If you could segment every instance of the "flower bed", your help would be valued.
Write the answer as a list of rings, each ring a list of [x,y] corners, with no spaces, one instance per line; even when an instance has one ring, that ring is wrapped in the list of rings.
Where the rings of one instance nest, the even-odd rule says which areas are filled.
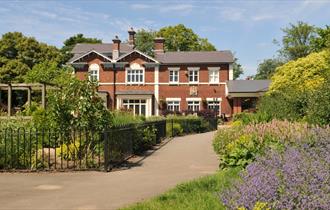
[[[245,171],[240,174],[241,179],[236,182],[231,188],[223,193],[220,200],[230,209],[235,209],[239,208],[246,209],[253,209],[259,203],[264,203],[268,208],[275,209],[328,209],[330,205],[330,135],[329,128],[324,129],[320,128],[313,128],[315,138],[313,142],[309,140],[300,139],[300,142],[294,146],[286,146],[283,151],[273,149],[263,156],[259,156],[256,161],[248,165]]]

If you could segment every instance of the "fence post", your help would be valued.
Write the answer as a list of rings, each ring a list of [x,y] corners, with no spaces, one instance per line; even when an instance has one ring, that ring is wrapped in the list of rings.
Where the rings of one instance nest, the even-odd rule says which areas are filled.
[[[174,137],[174,119],[171,119],[171,125],[172,137]]]
[[[107,143],[109,143],[107,130],[106,129],[103,131],[103,135],[104,149],[104,170],[107,172],[109,172],[109,147],[108,149],[109,144]]]

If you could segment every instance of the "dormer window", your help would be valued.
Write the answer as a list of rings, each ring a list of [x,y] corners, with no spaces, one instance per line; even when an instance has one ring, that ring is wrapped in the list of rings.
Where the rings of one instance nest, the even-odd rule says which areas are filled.
[[[145,70],[144,69],[140,64],[134,63],[132,64],[131,64],[129,68],[126,68],[126,83],[129,84],[143,84],[144,82],[144,74]]]
[[[93,82],[98,82],[99,80],[99,69],[100,69],[98,64],[91,64],[89,67],[88,71],[89,75],[89,80]]]

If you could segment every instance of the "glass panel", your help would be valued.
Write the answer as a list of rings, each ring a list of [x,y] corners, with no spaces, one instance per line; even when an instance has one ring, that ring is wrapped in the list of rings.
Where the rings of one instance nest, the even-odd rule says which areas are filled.
[[[139,115],[140,113],[140,108],[139,104],[136,104],[135,106],[135,110],[134,111],[135,115]]]
[[[146,105],[142,104],[141,107],[141,115],[146,115]]]

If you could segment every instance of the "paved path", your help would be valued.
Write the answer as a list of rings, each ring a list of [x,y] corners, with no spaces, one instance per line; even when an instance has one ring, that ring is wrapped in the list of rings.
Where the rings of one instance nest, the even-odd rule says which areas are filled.
[[[33,210],[42,209],[86,209],[90,210],[97,209],[114,209],[155,196],[173,187],[177,184],[184,181],[215,172],[218,167],[218,163],[217,158],[212,149],[211,143],[214,132],[207,133],[175,138],[150,156],[141,161],[141,165],[125,170],[107,173],[101,172],[44,173],[31,173],[27,174],[19,173],[4,173],[0,174],[0,209],[29,209]]]

